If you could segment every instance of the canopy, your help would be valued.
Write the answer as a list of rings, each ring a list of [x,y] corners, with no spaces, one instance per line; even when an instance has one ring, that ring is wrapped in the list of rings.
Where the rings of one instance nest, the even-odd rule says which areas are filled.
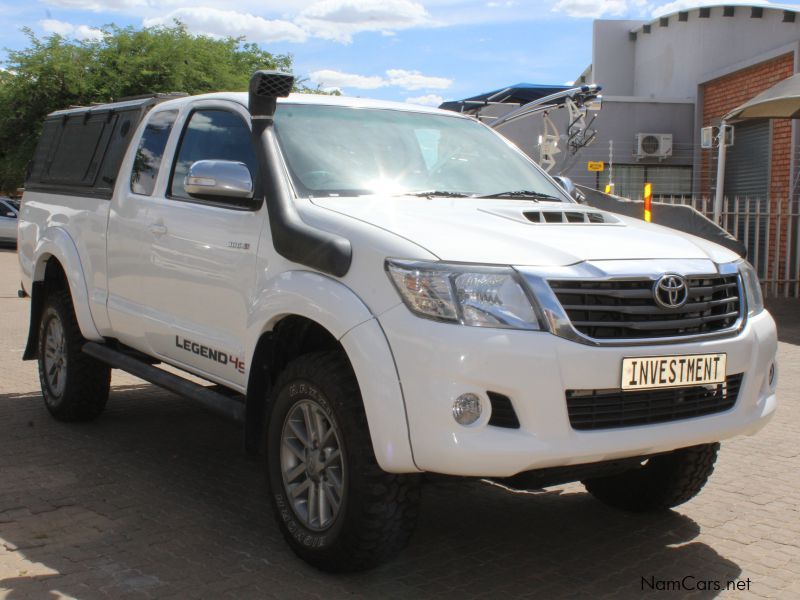
[[[724,121],[761,118],[800,118],[800,74],[796,74],[780,82],[751,99],[729,113],[724,117]]]
[[[566,90],[573,86],[519,83],[458,101],[448,101],[441,104],[439,108],[459,112],[476,108],[488,102],[509,103],[523,105],[558,92]]]

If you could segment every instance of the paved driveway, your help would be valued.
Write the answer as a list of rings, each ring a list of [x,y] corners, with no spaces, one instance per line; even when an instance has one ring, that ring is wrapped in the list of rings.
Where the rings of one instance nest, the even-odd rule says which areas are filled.
[[[425,487],[419,528],[409,548],[395,561],[370,573],[337,577],[320,574],[294,557],[282,540],[267,505],[260,464],[244,458],[238,426],[208,414],[194,404],[116,371],[108,411],[96,423],[67,425],[50,420],[40,398],[34,364],[19,361],[27,327],[28,302],[16,298],[18,276],[14,253],[0,250],[0,598],[95,598],[150,597],[319,598],[628,597],[681,580],[698,588],[691,597],[712,598],[721,594],[702,583],[733,580],[750,590],[722,592],[722,597],[800,597],[800,332],[799,303],[782,303],[776,312],[782,319],[780,412],[758,437],[737,439],[724,444],[716,473],[700,497],[672,512],[647,516],[623,514],[597,503],[577,485],[560,486],[541,493],[511,493],[476,481],[440,480]]]

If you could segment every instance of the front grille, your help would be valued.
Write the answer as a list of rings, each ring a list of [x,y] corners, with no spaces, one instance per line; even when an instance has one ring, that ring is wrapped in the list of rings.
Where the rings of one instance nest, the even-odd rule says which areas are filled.
[[[738,374],[728,376],[725,383],[702,386],[645,390],[623,391],[619,389],[607,390],[567,390],[566,399],[570,423],[573,429],[584,430],[609,429],[682,420],[726,411],[733,407],[738,397],[743,375]]]
[[[740,314],[738,275],[714,275],[685,277],[689,290],[687,303],[679,309],[665,309],[656,304],[653,294],[654,281],[650,279],[600,280],[550,280],[549,284],[565,311],[575,329],[586,336],[597,339],[626,339],[676,337],[723,331],[734,326]]]

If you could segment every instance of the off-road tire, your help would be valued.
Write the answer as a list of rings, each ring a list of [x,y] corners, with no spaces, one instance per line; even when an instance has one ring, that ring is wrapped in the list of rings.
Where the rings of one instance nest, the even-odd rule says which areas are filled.
[[[86,341],[82,336],[75,315],[69,291],[61,290],[49,293],[46,299],[39,325],[38,368],[41,387],[46,407],[52,416],[58,420],[67,422],[90,421],[98,417],[103,411],[108,399],[110,385],[111,371],[110,367],[83,353],[81,348]],[[51,385],[45,372],[45,360],[48,324],[54,319],[60,321],[64,337],[63,350],[66,361],[63,389],[59,392]]]
[[[363,404],[356,378],[348,361],[340,352],[330,351],[304,355],[289,363],[274,383],[266,443],[267,452],[266,466],[272,504],[283,535],[295,553],[314,567],[330,572],[351,572],[369,569],[389,559],[406,546],[416,525],[421,481],[419,475],[389,474],[380,468],[375,458]],[[293,510],[283,482],[280,453],[282,432],[287,415],[298,402],[310,397],[319,404],[327,416],[335,420],[341,434],[341,449],[346,475],[339,513],[328,528],[320,532],[308,528]]]
[[[669,453],[652,457],[644,465],[637,469],[614,475],[589,479],[582,481],[587,491],[596,498],[613,507],[633,512],[644,512],[669,509],[684,503],[691,499],[699,493],[712,473],[720,445],[715,443],[679,449]]]

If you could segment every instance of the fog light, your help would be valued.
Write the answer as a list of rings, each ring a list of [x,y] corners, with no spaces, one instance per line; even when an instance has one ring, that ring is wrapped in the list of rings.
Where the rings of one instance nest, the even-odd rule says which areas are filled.
[[[480,418],[482,410],[480,398],[476,395],[471,393],[467,393],[460,396],[454,401],[452,410],[454,419],[460,424],[465,426],[473,424]]]

